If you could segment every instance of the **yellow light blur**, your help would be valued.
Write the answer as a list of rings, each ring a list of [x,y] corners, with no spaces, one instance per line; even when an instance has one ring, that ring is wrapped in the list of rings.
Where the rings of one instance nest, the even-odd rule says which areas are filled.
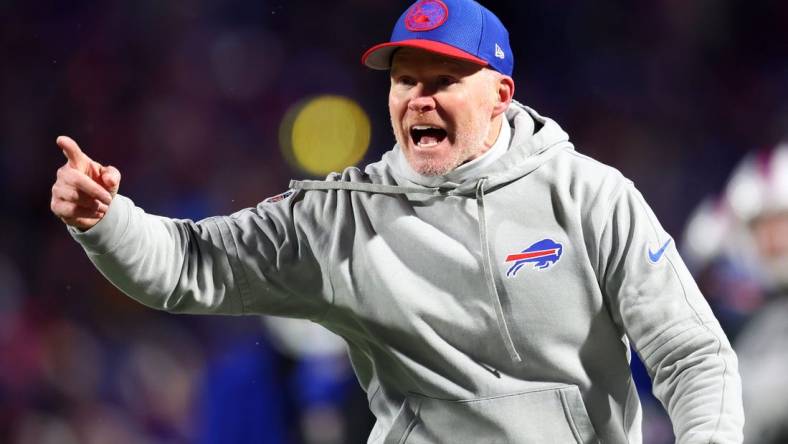
[[[321,176],[334,171],[339,171],[362,160],[369,146],[371,129],[369,118],[362,108],[354,101],[345,97],[333,95],[322,95],[301,102],[293,106],[287,113],[280,127],[279,139],[284,156],[292,165],[312,175]]]

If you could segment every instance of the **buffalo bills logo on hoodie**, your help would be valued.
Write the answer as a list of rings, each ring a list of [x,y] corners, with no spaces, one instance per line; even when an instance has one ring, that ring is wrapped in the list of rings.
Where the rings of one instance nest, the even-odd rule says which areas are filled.
[[[506,277],[514,277],[523,266],[530,263],[534,264],[533,268],[543,270],[555,264],[561,257],[563,248],[561,244],[556,242],[551,239],[544,239],[533,244],[519,253],[511,254],[506,257],[506,263],[514,262],[506,273]]]

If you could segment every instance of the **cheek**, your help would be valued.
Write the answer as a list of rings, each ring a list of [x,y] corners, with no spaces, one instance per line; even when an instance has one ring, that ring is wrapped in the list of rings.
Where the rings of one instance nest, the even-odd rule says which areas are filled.
[[[473,128],[478,128],[479,124],[487,121],[489,114],[489,102],[476,97],[469,97],[458,104],[457,108],[458,122],[462,122],[462,124]]]
[[[492,107],[491,105],[491,101],[488,96],[475,92],[470,92],[457,97],[453,102],[454,109],[461,115],[463,120],[468,121],[473,121],[486,118]]]
[[[492,109],[494,108],[495,102],[495,98],[490,94],[480,94],[475,94],[476,106],[478,110],[482,110],[486,113],[492,113]]]
[[[476,105],[477,109],[483,110],[491,112],[498,100],[497,89],[491,83],[484,79],[477,79],[477,82],[470,87],[467,92],[468,100],[473,102]]]
[[[401,117],[402,117],[403,103],[400,99],[396,98],[394,95],[390,95],[388,102],[389,112],[393,122],[394,120],[399,126]]]

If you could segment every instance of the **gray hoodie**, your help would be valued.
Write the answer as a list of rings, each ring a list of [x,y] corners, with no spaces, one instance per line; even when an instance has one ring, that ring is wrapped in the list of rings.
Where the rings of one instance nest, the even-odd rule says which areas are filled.
[[[397,146],[363,171],[352,167],[323,181],[293,181],[289,192],[229,216],[193,222],[148,215],[123,196],[115,197],[105,218],[84,234],[71,230],[100,271],[124,292],[150,307],[181,313],[268,314],[312,319],[345,338],[356,374],[377,420],[368,443],[640,443],[641,406],[628,367],[630,340],[650,371],[655,393],[670,413],[678,443],[740,443],[743,418],[736,355],[664,230],[633,185],[617,171],[575,152],[565,132],[554,122],[515,102],[505,114],[514,130],[509,150],[475,177],[454,184],[441,177],[426,179],[412,172]]]

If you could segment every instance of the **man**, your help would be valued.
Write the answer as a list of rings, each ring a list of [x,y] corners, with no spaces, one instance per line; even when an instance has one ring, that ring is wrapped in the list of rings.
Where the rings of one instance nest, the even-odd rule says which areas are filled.
[[[628,367],[630,339],[651,372],[656,392],[671,414],[678,442],[740,443],[743,418],[735,354],[666,234],[635,188],[615,170],[576,153],[565,132],[555,122],[514,101],[513,58],[506,29],[492,13],[472,0],[421,0],[399,18],[390,41],[372,48],[362,56],[367,67],[390,70],[389,109],[397,145],[375,164],[330,175],[326,181],[293,181],[289,192],[232,215],[195,222],[149,216],[117,192],[120,176],[116,169],[93,162],[68,138],[57,139],[68,159],[53,188],[52,207],[103,274],[127,294],[154,308],[191,313],[271,314],[312,319],[343,337],[376,421],[369,443],[639,443],[641,408]]]

